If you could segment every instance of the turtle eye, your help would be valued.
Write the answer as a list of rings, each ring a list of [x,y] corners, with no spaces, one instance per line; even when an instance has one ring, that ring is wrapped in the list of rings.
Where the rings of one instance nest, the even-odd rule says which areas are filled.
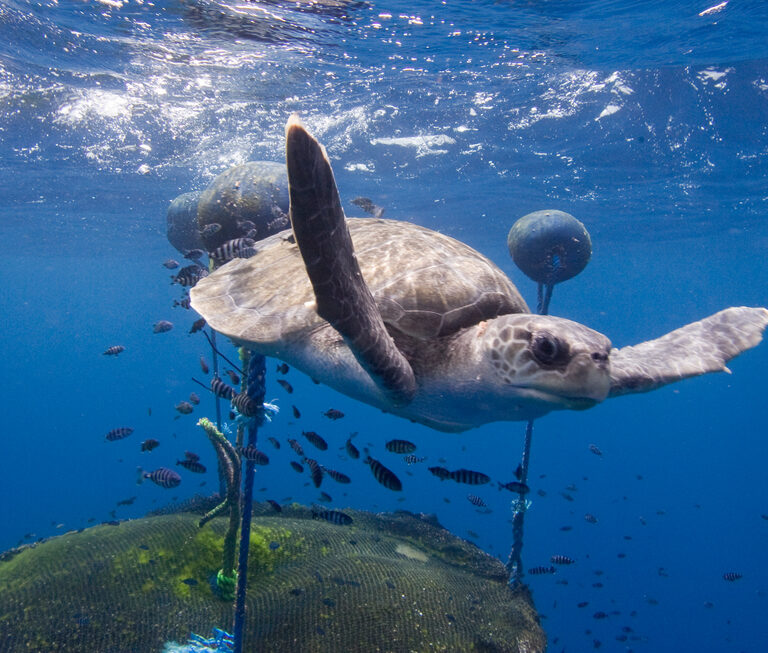
[[[568,352],[568,347],[557,338],[546,332],[539,332],[533,336],[530,347],[533,355],[539,363],[546,365],[550,365],[567,362]]]

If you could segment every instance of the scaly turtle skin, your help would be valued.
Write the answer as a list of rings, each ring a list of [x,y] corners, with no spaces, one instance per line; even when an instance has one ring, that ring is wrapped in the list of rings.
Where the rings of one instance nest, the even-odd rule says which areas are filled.
[[[513,283],[493,263],[468,246],[449,237],[409,223],[378,219],[345,219],[331,168],[323,147],[292,117],[286,128],[291,228],[258,243],[255,257],[231,261],[191,289],[192,305],[214,329],[255,351],[281,359],[343,393],[390,412],[442,431],[461,431],[493,421],[534,419],[556,409],[586,409],[610,396],[650,390],[681,379],[725,368],[726,361],[759,343],[768,320],[768,311],[762,308],[730,308],[659,338],[631,347],[613,350],[607,337],[571,320],[531,314]]]

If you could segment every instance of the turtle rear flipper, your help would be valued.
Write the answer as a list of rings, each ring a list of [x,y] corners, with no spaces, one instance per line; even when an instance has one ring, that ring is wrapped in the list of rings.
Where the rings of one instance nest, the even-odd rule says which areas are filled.
[[[363,277],[356,259],[332,170],[324,149],[304,128],[294,114],[286,124],[286,158],[289,182],[290,216],[293,232],[315,294],[318,315],[329,322],[340,334],[364,369],[391,400],[399,404],[408,403],[415,393],[416,383],[413,370],[388,333],[373,297]]]
[[[610,396],[649,391],[679,380],[715,371],[728,371],[726,363],[744,351],[761,343],[763,331],[768,323],[768,310],[762,308],[732,307],[673,331],[657,339],[614,350],[610,353],[611,373],[611,383]]]

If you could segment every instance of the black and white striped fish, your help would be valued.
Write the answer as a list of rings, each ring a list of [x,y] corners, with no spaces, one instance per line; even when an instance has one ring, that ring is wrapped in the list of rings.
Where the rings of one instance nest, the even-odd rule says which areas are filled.
[[[441,480],[445,480],[451,477],[451,472],[447,468],[440,466],[428,467],[428,471]]]
[[[322,482],[323,477],[324,473],[322,467],[316,460],[304,457],[304,463],[307,464],[310,469],[310,473],[312,481],[315,487],[319,488]]]
[[[348,484],[352,481],[347,475],[340,472],[332,469],[324,468],[325,473],[326,473],[335,481],[342,484]]]
[[[420,463],[427,461],[427,457],[420,457],[413,454],[408,455],[404,456],[404,460],[408,465]]]
[[[221,380],[217,375],[211,378],[210,387],[214,394],[225,399],[232,400],[236,393],[233,388]]]
[[[562,565],[568,565],[572,564],[576,561],[565,555],[556,554],[551,556],[550,560],[553,564]]]
[[[531,575],[553,574],[556,573],[556,568],[553,566],[545,567],[547,566],[538,566],[528,569],[527,573]]]
[[[742,578],[743,576],[742,574],[735,572],[727,572],[723,574],[723,579],[730,582],[733,582]]]
[[[179,474],[173,470],[165,467],[161,467],[151,472],[144,472],[139,466],[139,484],[145,479],[149,479],[161,487],[168,489],[176,487],[181,483],[181,478]]]
[[[295,461],[290,461],[290,464],[293,469],[298,473],[302,473],[304,470],[303,466],[299,463]]]
[[[193,286],[202,278],[208,276],[208,271],[204,268],[197,264],[193,264],[184,267],[175,275],[171,275],[172,283],[177,283],[184,287],[189,287]]]
[[[232,405],[235,407],[240,414],[246,417],[254,417],[259,414],[260,408],[259,404],[248,396],[246,393],[242,392],[233,396],[231,400]]]
[[[106,439],[109,441],[113,441],[122,439],[129,436],[134,432],[134,429],[130,427],[121,427],[110,430],[106,435]]]
[[[377,481],[386,488],[395,491],[402,491],[402,484],[399,478],[390,470],[381,463],[370,456],[367,456],[363,463],[368,465]]]
[[[274,448],[279,450],[281,447],[280,443],[277,439],[272,436],[270,436],[267,438],[273,446]]]
[[[353,521],[352,517],[343,512],[336,510],[326,510],[318,511],[312,510],[312,519],[321,519],[337,525],[350,525]]]
[[[287,441],[289,445],[294,451],[294,452],[300,456],[304,456],[303,447],[294,439],[288,437]]]
[[[176,464],[182,466],[188,470],[195,473],[205,473],[207,470],[203,464],[198,461],[187,458],[183,460],[177,460]]]
[[[360,457],[360,452],[351,441],[352,435],[345,441],[345,449],[350,458],[357,459]]]
[[[245,447],[238,447],[238,453],[246,460],[251,461],[258,465],[269,465],[269,457],[263,452],[257,449],[256,445],[250,444]]]
[[[472,485],[478,485],[490,482],[490,477],[483,473],[462,468],[457,470],[451,471],[449,477],[456,482]]]
[[[317,433],[313,431],[302,431],[302,435],[314,446],[319,450],[324,451],[328,449],[328,445],[326,441]]]
[[[125,350],[125,347],[121,345],[115,345],[107,348],[103,353],[103,355],[112,356],[116,356]]]
[[[481,508],[486,507],[486,504],[482,498],[472,494],[468,494],[467,497],[468,501],[474,505]]]
[[[394,439],[386,442],[385,447],[388,451],[399,454],[409,454],[416,450],[416,445],[409,441],[400,439]]]
[[[254,246],[256,242],[249,238],[235,238],[224,243],[213,251],[209,252],[209,256],[220,265],[236,258],[248,258],[255,254]]]

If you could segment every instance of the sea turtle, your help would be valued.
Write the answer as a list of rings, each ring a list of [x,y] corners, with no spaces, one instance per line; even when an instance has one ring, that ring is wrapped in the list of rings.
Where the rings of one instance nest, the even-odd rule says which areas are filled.
[[[446,432],[458,432],[493,421],[534,419],[556,409],[586,409],[611,396],[650,390],[681,379],[727,368],[725,362],[759,343],[768,320],[768,310],[761,308],[730,308],[657,339],[631,347],[614,349],[606,336],[568,319],[532,314],[512,282],[490,261],[464,243],[411,223],[381,219],[345,219],[332,171],[324,149],[293,116],[286,126],[286,151],[292,228],[259,242],[254,257],[233,260],[203,279],[191,291],[191,304],[214,329],[256,352],[279,358],[343,393],[384,410]]]

